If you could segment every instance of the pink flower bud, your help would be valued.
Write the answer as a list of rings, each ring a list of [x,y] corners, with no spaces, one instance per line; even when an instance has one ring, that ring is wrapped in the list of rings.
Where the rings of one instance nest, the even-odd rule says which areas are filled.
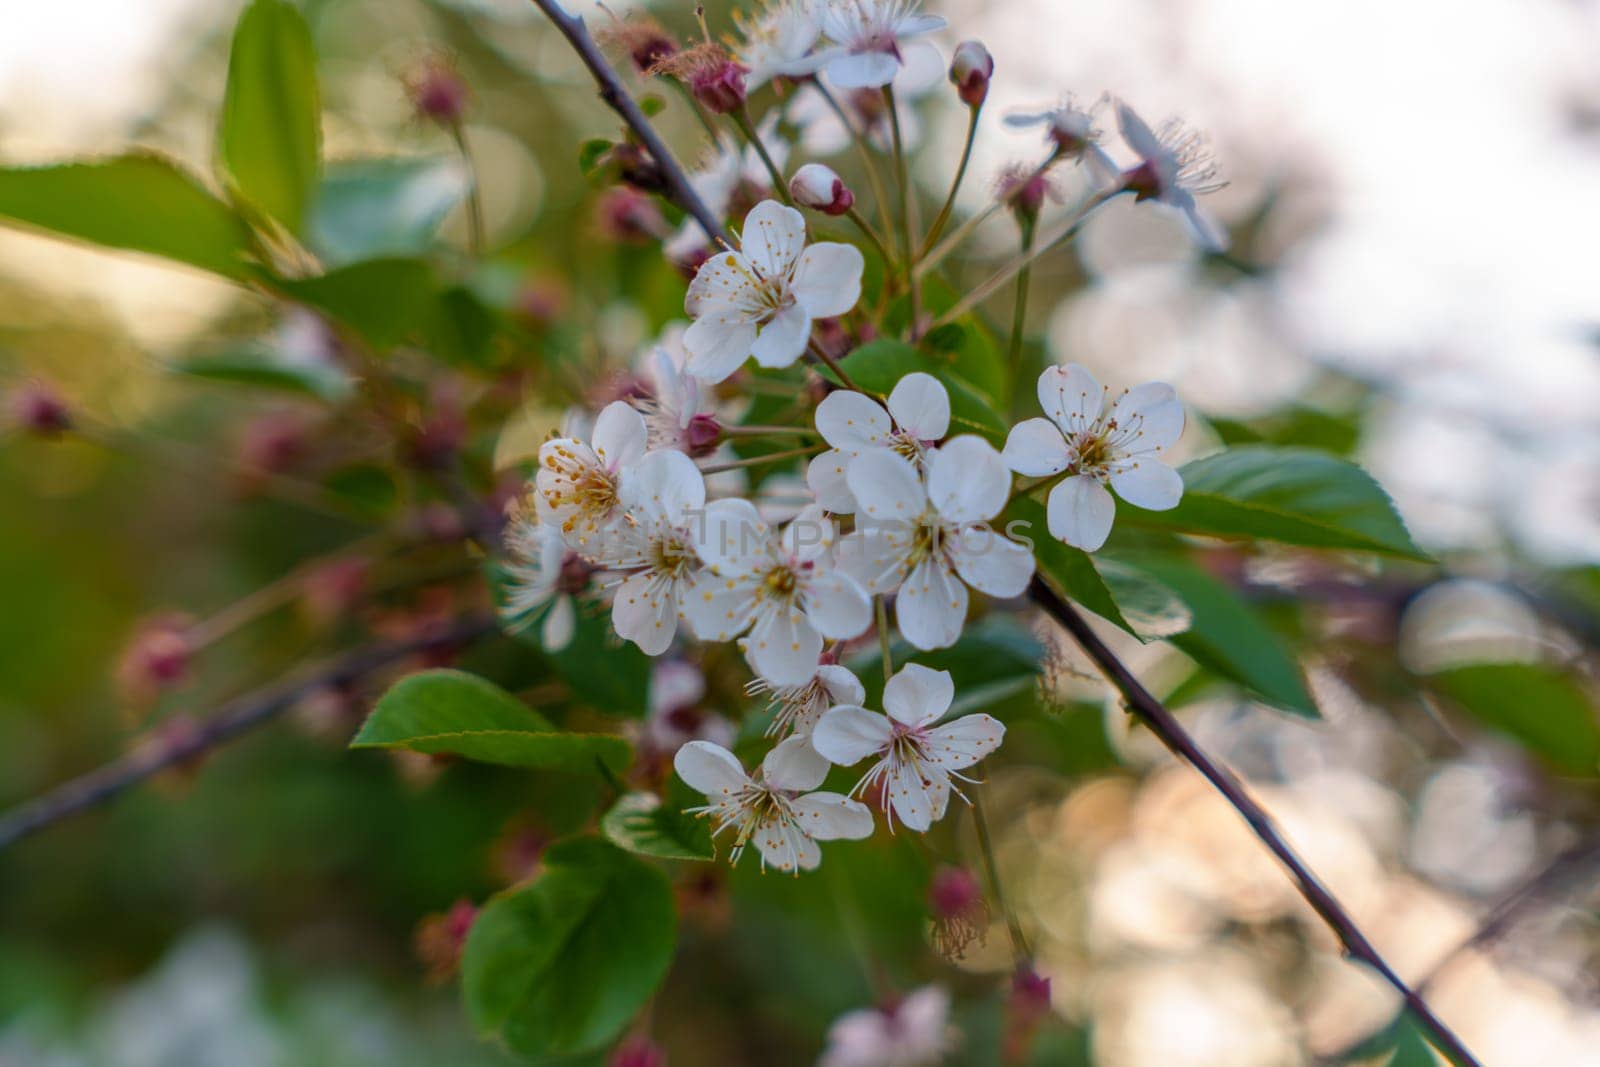
[[[142,623],[124,651],[116,669],[117,682],[129,699],[138,704],[152,701],[165,691],[180,684],[187,678],[195,649],[189,634],[190,620],[185,616],[168,614],[151,618]]]
[[[684,431],[684,443],[687,453],[694,457],[702,457],[714,450],[722,437],[722,428],[716,416],[708,414],[695,414]]]
[[[71,428],[71,419],[65,402],[52,388],[36,382],[24,385],[9,395],[7,407],[10,424],[25,432],[43,437],[57,436]]]
[[[432,55],[423,60],[404,77],[403,82],[417,116],[447,127],[457,126],[464,117],[469,100],[469,91],[464,81],[451,63],[442,56]]]
[[[798,204],[832,216],[844,215],[852,207],[855,199],[852,192],[832,169],[821,163],[811,163],[803,166],[795,173],[789,184],[790,193]]]
[[[970,40],[959,44],[954,52],[948,78],[955,87],[961,100],[971,108],[975,108],[982,104],[986,98],[994,67],[993,58],[981,42]]]
[[[705,64],[691,73],[689,80],[691,90],[696,99],[709,110],[717,114],[731,113],[741,108],[746,98],[745,76],[747,69],[730,58],[724,57]]]
[[[615,1048],[607,1061],[607,1067],[667,1067],[667,1056],[662,1048],[643,1035],[636,1035],[626,1039]]]
[[[415,951],[427,968],[429,981],[440,984],[454,975],[458,969],[464,945],[478,911],[470,901],[463,899],[458,901],[446,912],[428,916],[419,925],[414,936]]]

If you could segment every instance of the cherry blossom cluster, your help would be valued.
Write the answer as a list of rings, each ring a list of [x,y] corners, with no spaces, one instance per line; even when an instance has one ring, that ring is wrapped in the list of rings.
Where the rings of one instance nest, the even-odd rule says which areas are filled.
[[[556,652],[572,640],[579,612],[601,604],[618,636],[654,657],[720,642],[735,642],[754,677],[748,690],[769,702],[773,745],[752,773],[721,743],[678,737],[672,762],[679,776],[708,800],[700,809],[737,857],[753,844],[764,865],[795,873],[820,863],[819,841],[870,836],[877,806],[889,827],[925,831],[944,816],[972,768],[1001,745],[1005,726],[985,713],[950,715],[958,703],[950,674],[912,661],[891,670],[889,617],[908,646],[925,653],[956,644],[978,599],[1001,602],[1023,595],[1035,573],[1033,531],[997,525],[1018,493],[1044,494],[1049,537],[1089,552],[1105,544],[1117,510],[1112,494],[1141,509],[1174,508],[1184,487],[1163,457],[1184,430],[1184,407],[1170,386],[1151,382],[1113,396],[1081,365],[1050,366],[1036,382],[1041,415],[1016,423],[999,449],[981,434],[958,431],[949,389],[934,372],[910,371],[881,396],[854,389],[832,354],[883,331],[862,304],[865,253],[852,242],[812,240],[800,205],[825,218],[855,215],[856,194],[827,165],[811,160],[783,177],[792,156],[827,154],[829,121],[880,144],[891,126],[898,146],[913,126],[912,57],[935,50],[918,39],[945,25],[907,0],[787,0],[740,24],[740,38],[729,50],[709,42],[680,56],[667,38],[640,33],[630,44],[640,70],[678,75],[708,113],[739,116],[745,143],[719,134],[711,161],[689,177],[695,192],[719,218],[747,208],[733,239],[716,248],[692,217],[676,232],[656,226],[665,256],[691,274],[684,303],[688,326],[674,325],[638,360],[633,389],[595,411],[577,410],[539,450],[537,471],[509,526],[507,616]],[[1171,124],[1154,133],[1126,104],[1114,105],[1131,166],[1118,168],[1096,126],[1096,112],[1067,101],[1007,121],[1046,132],[1048,155],[1024,177],[1043,182],[1056,167],[1080,167],[1100,202],[1122,192],[1177,208],[1205,247],[1221,248],[1222,232],[1196,209],[1194,196],[1216,184],[1197,139]],[[759,375],[803,362],[831,367],[815,390],[794,387],[800,419],[775,428],[739,424]],[[817,444],[804,450],[803,477],[771,476],[752,492],[729,438],[768,431]],[[957,47],[948,78],[967,107],[981,107],[994,64],[979,44]],[[876,636],[887,676],[876,711],[859,678],[842,661]],[[772,111],[756,122],[747,111],[748,94],[771,81],[785,87]],[[846,793],[821,789],[832,768],[860,768]],[[908,109],[885,117],[859,96],[886,87],[881,106]],[[848,107],[815,108],[836,92],[857,94]],[[778,134],[798,127],[797,144]]]

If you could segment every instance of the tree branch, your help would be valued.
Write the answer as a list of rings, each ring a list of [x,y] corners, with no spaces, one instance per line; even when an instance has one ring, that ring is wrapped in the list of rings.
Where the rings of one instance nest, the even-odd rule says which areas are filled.
[[[45,827],[107,801],[160,772],[180,764],[271,720],[317,689],[347,684],[421,651],[471,642],[495,629],[492,616],[473,615],[422,636],[402,641],[381,642],[355,649],[301,676],[241,697],[229,703],[191,732],[175,735],[168,743],[143,746],[91,772],[63,784],[0,816],[0,850]]]
[[[1036,576],[1028,595],[1070,634],[1122,695],[1128,708],[1177,756],[1195,768],[1234,807],[1260,841],[1281,862],[1295,882],[1300,893],[1339,939],[1347,955],[1368,965],[1401,995],[1406,1005],[1430,1033],[1435,1043],[1458,1067],[1479,1067],[1478,1061],[1423,1000],[1386,961],[1341,904],[1293,849],[1272,819],[1235,776],[1206,753],[1171,712],[1146,690],[1082,617],[1063,597]]]
[[[557,0],[532,0],[566,38],[596,80],[602,100],[617,113],[643,144],[661,171],[671,198],[678,206],[693,216],[713,243],[731,244],[721,224],[690,185],[686,175],[603,55],[588,31],[582,18],[567,14]]]

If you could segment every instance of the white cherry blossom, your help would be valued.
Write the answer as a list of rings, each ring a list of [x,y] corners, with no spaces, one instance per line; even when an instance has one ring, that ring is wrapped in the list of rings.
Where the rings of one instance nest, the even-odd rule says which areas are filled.
[[[644,456],[648,434],[642,415],[624,401],[615,401],[602,410],[595,422],[589,443],[575,437],[558,437],[544,443],[539,450],[539,469],[535,477],[535,499],[540,521],[556,526],[569,547],[583,550],[596,544],[621,516],[620,485],[622,470]]]
[[[1096,184],[1108,184],[1118,175],[1118,169],[1100,145],[1101,131],[1095,127],[1094,108],[1086,109],[1078,107],[1074,100],[1068,96],[1052,107],[1036,112],[1013,113],[1004,118],[1005,125],[1015,128],[1044,127],[1047,138],[1053,144],[1058,155],[1081,163],[1087,167]]]
[[[868,502],[857,514],[857,530],[840,542],[837,564],[871,596],[897,591],[896,618],[906,641],[922,651],[950,646],[959,638],[968,608],[967,585],[995,597],[1012,597],[1023,593],[1035,568],[1031,551],[990,528],[988,522],[1001,512],[1009,499],[1011,477],[999,453],[980,437],[964,434],[930,453],[926,485],[910,462],[885,449],[874,449],[852,461],[847,480],[857,500]]]
[[[742,645],[751,668],[774,686],[801,685],[814,675],[824,639],[847,639],[860,635],[871,622],[870,600],[853,580],[830,564],[828,554],[834,527],[815,505],[802,510],[776,538],[749,500],[725,499],[707,505],[696,533],[696,548],[711,574],[703,576],[685,602],[685,615],[702,640],[730,640],[750,630]]]
[[[788,734],[808,737],[824,712],[837,704],[861,704],[865,698],[865,691],[856,675],[848,669],[838,664],[820,664],[810,679],[798,685],[776,686],[764,678],[758,678],[747,684],[746,691],[749,695],[770,694],[769,707],[775,714],[766,731],[767,737]]]
[[[817,12],[823,32],[830,44],[812,55],[807,62],[807,70],[823,72],[834,85],[842,89],[878,88],[891,83],[903,63],[902,48],[908,40],[943,28],[947,22],[943,17],[923,13],[917,0],[817,0]]]
[[[958,1035],[949,1020],[950,998],[946,991],[936,986],[926,986],[911,992],[886,1005],[849,1012],[835,1020],[829,1027],[826,1047],[816,1067],[925,1067],[942,1062],[951,1050]]]
[[[1224,187],[1205,138],[1175,119],[1168,119],[1155,133],[1127,104],[1119,102],[1117,108],[1120,129],[1124,140],[1142,161],[1123,176],[1124,188],[1134,191],[1138,200],[1152,199],[1176,209],[1184,215],[1198,242],[1209,251],[1225,251],[1229,243],[1227,233],[1198,208],[1195,197]]]
[[[1012,428],[1003,453],[1007,465],[1021,475],[1039,477],[1068,471],[1070,475],[1051,489],[1046,508],[1050,535],[1087,552],[1100,548],[1108,537],[1116,509],[1106,483],[1129,504],[1151,510],[1168,510],[1179,504],[1183,487],[1180,475],[1158,458],[1181,437],[1185,420],[1184,408],[1170,384],[1152,382],[1125,391],[1107,408],[1106,391],[1084,366],[1072,364],[1048,368],[1038,379],[1038,397],[1048,417],[1029,419]]]
[[[733,48],[736,59],[746,68],[744,82],[748,93],[776,77],[809,73],[807,57],[821,33],[821,25],[812,4],[804,0],[777,0],[767,5],[754,19],[744,19],[736,11],[734,18],[739,27],[741,39]]]
[[[705,504],[705,485],[699,470],[688,456],[670,449],[649,452],[624,475],[620,494],[626,514],[616,526],[602,559],[607,569],[628,572],[614,592],[612,619],[617,633],[649,655],[658,655],[668,648],[677,632],[677,620],[700,571],[692,524]]]
[[[951,411],[947,390],[935,377],[919,371],[903,376],[887,398],[887,408],[860,392],[841,390],[832,392],[819,403],[815,415],[815,427],[831,448],[812,459],[807,471],[807,482],[822,508],[840,515],[856,511],[856,500],[845,477],[850,463],[866,451],[885,448],[901,455],[922,470],[929,447],[948,434]]]
[[[500,614],[510,628],[517,630],[530,625],[539,609],[549,605],[541,624],[540,645],[548,651],[560,651],[569,645],[575,632],[576,610],[572,592],[565,588],[575,567],[582,570],[587,581],[587,568],[566,545],[556,527],[541,523],[523,508],[509,518],[507,529],[506,595]]]
[[[922,125],[916,103],[945,86],[947,65],[937,46],[918,40],[901,50],[901,66],[890,83],[895,100],[894,118],[899,120],[903,145],[909,151],[921,142]],[[809,156],[830,156],[850,148],[858,134],[816,85],[802,85],[785,108],[785,119],[799,130],[799,144]],[[891,152],[893,143],[893,119],[878,88],[847,90],[833,83],[824,75],[818,75],[821,82],[836,90],[835,99],[875,147]]]
[[[787,872],[816,869],[821,859],[817,840],[860,839],[870,836],[874,827],[870,811],[863,804],[833,792],[813,792],[826,776],[828,763],[815,753],[806,739],[795,737],[780,743],[766,755],[758,778],[749,777],[733,753],[708,741],[690,741],[678,749],[673,764],[682,780],[708,798],[708,805],[688,810],[714,819],[713,837],[731,829],[735,835],[729,861],[736,863],[747,844],[755,844],[763,864]]]
[[[790,366],[806,349],[813,319],[844,314],[859,300],[864,259],[854,246],[830,241],[807,246],[804,219],[798,210],[768,199],[752,209],[745,219],[738,252],[728,251],[710,258],[699,269],[688,290],[685,307],[694,321],[684,335],[690,373],[711,383],[725,380],[751,355],[764,367]]]
[[[908,663],[885,684],[883,701],[887,715],[844,704],[826,712],[810,737],[814,749],[831,762],[845,767],[872,756],[878,760],[851,791],[852,797],[878,785],[891,828],[896,817],[908,828],[922,833],[945,814],[953,787],[950,780],[973,781],[959,774],[1000,747],[1006,728],[988,714],[971,714],[941,725],[934,725],[950,708],[955,693],[950,673]]]

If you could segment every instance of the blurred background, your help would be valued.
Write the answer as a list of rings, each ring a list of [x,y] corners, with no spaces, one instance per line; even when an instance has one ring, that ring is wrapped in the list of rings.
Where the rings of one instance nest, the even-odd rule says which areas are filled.
[[[1600,1065],[1600,806],[1594,745],[1600,564],[1600,4],[1566,0],[1272,2],[1268,0],[949,0],[939,50],[975,36],[995,54],[997,73],[962,206],[981,208],[1005,164],[1038,157],[1036,133],[1002,127],[1005,111],[1109,93],[1207,131],[1229,186],[1205,202],[1235,235],[1229,256],[1200,258],[1173,219],[1118,200],[1035,274],[1031,316],[1052,357],[1082,361],[1108,382],[1170,381],[1205,418],[1184,440],[1189,454],[1253,439],[1310,444],[1357,458],[1388,488],[1417,540],[1443,564],[1364,575],[1305,553],[1215,554],[1210,570],[1247,593],[1273,627],[1295,634],[1320,721],[1291,718],[1189,681],[1193,659],[1168,646],[1117,646],[1261,796],[1386,952],[1489,1064]],[[401,634],[429,605],[388,601],[360,553],[372,514],[431,514],[371,460],[370,432],[318,398],[256,394],[182,371],[226,343],[270,345],[293,359],[322,345],[316,322],[277,317],[266,301],[199,274],[0,228],[0,391],[43,381],[67,399],[91,439],[0,441],[0,804],[19,802],[335,645],[360,586],[362,626]],[[430,982],[418,924],[525,874],[562,818],[559,797],[526,821],[530,786],[518,776],[345,753],[361,694],[332,694],[206,761],[0,854],[0,1064],[470,1064],[507,1062],[470,1036],[448,984]],[[1239,1067],[1318,1063],[1381,1027],[1395,1006],[1375,979],[1349,964],[1230,809],[1138,732],[1066,648],[1051,648],[1046,698],[1060,713],[1015,735],[991,787],[1004,818],[1001,859],[1052,983],[1053,1028],[1038,1062]],[[598,240],[617,225],[574,161],[578,143],[615,130],[567,47],[524,0],[307,0],[320,58],[328,158],[450,154],[447,135],[415,119],[404,81],[432,56],[448,55],[473,92],[466,130],[509,299],[535,318],[591,323],[600,350],[624,361],[671,316],[679,285],[654,249]],[[0,44],[0,160],[14,165],[152,147],[207,170],[236,4],[225,0],[63,0],[9,10]],[[717,872],[656,1019],[681,1064],[813,1063],[829,1019],[872,998],[836,928],[833,890],[743,885],[732,906]],[[897,845],[889,855],[839,848],[883,947],[921,943],[920,857]],[[913,966],[899,980],[952,987],[966,1041],[950,1062],[992,1063],[1005,938],[994,935],[954,967]],[[942,194],[965,124],[937,66],[917,106],[918,166],[930,200]],[[179,686],[159,686],[164,632],[209,623]],[[1488,943],[1455,951],[1507,895],[1545,871],[1537,892]],[[240,601],[311,559],[319,578],[264,606]],[[998,218],[962,269],[978,279],[1014,240]],[[691,159],[699,131],[670,108],[661,121]],[[1486,669],[1469,693],[1442,701],[1457,671]],[[692,36],[690,9],[661,3],[652,12]],[[443,581],[471,562],[423,548]],[[526,453],[515,419],[495,453]],[[443,223],[447,241],[466,237],[459,210]]]

